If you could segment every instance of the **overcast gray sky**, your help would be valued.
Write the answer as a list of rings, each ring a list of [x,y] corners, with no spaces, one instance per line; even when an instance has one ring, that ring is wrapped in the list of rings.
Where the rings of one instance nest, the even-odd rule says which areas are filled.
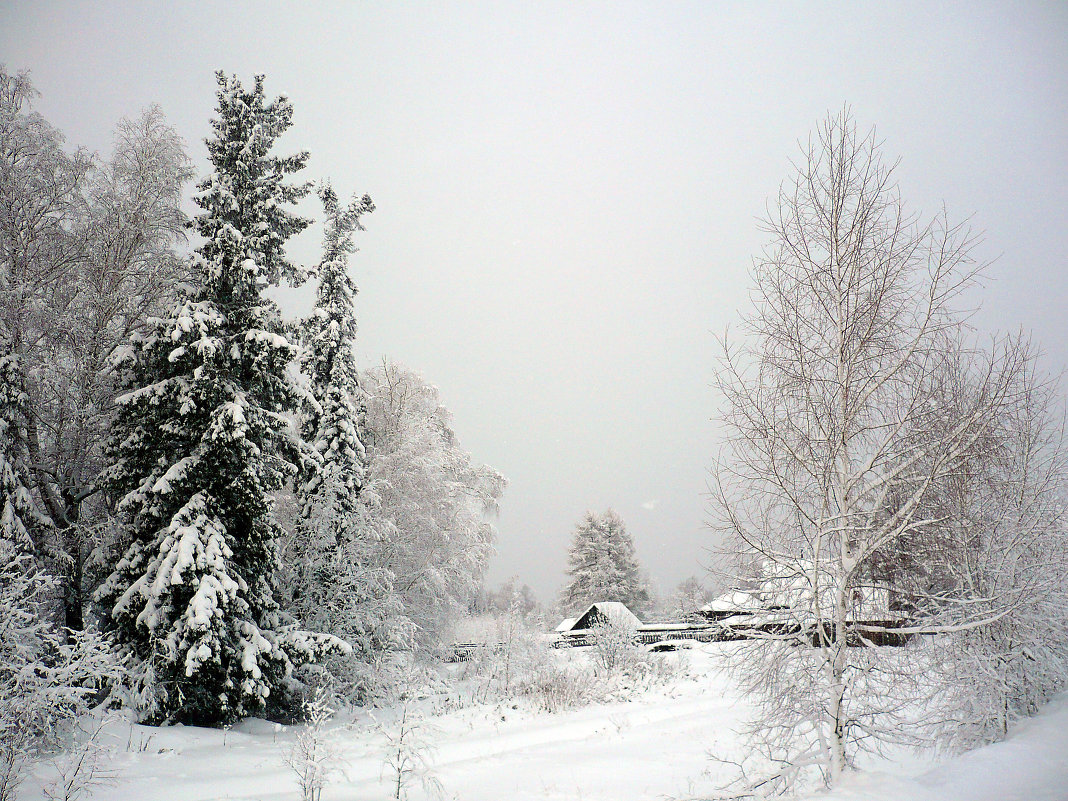
[[[439,3],[60,3],[7,1],[0,10],[0,59],[13,69],[29,68],[42,97],[37,107],[74,142],[106,153],[115,121],[157,102],[184,137],[202,175],[216,69],[267,76],[267,91],[289,93],[297,114],[285,146],[312,151],[308,179],[330,177],[341,195],[369,192],[377,205],[352,266],[359,285],[360,359],[366,365],[386,355],[417,369],[439,386],[464,446],[509,477],[490,582],[517,575],[549,601],[562,583],[569,532],[586,509],[617,508],[634,534],[639,558],[664,593],[700,568],[710,538],[703,525],[706,472],[714,451],[713,339],[747,304],[748,268],[763,239],[755,222],[788,174],[798,143],[825,113],[850,102],[861,127],[877,126],[887,156],[900,158],[901,191],[914,209],[970,219],[986,235],[977,255],[994,261],[977,323],[988,330],[1024,328],[1043,344],[1052,370],[1068,365],[1068,6],[1058,3]],[[296,257],[316,261],[318,229],[291,248]],[[306,312],[311,296],[304,290],[281,298],[287,313]]]

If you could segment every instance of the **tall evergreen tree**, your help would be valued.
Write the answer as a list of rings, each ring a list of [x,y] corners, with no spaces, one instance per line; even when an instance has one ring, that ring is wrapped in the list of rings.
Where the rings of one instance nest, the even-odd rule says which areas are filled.
[[[323,256],[318,268],[319,283],[315,310],[303,327],[302,369],[312,384],[302,412],[302,434],[320,458],[309,462],[301,483],[301,516],[292,548],[291,608],[304,625],[338,636],[353,646],[353,653],[328,660],[327,667],[339,689],[352,700],[361,700],[373,691],[376,662],[384,647],[394,638],[400,613],[399,602],[391,591],[391,574],[384,564],[361,496],[368,479],[368,456],[364,445],[366,405],[359,382],[354,350],[357,327],[353,305],[358,289],[348,273],[349,256],[356,251],[352,233],[363,229],[359,218],[375,209],[369,195],[342,207],[334,190],[326,185],[319,192],[326,216]]]
[[[359,384],[354,350],[357,327],[353,305],[358,288],[348,273],[349,256],[356,251],[352,233],[363,229],[359,218],[375,209],[368,195],[342,208],[333,189],[325,185],[319,192],[326,216],[323,257],[318,270],[319,283],[315,309],[302,328],[304,350],[301,360],[303,371],[311,379],[311,396],[303,406],[302,433],[306,441],[313,444],[323,461],[321,469],[312,471],[305,484],[305,500],[312,499],[323,484],[336,483],[343,495],[340,510],[350,514],[356,510],[360,493],[367,479],[367,460],[363,431],[366,407]]]
[[[110,447],[113,463],[107,478],[130,538],[125,554],[98,593],[106,628],[130,658],[132,692],[147,720],[216,724],[271,708],[284,699],[293,667],[311,659],[333,639],[304,634],[279,609],[275,599],[278,527],[270,496],[295,474],[302,459],[300,441],[287,416],[297,408],[297,392],[285,369],[297,353],[287,338],[277,307],[263,295],[265,288],[300,275],[285,257],[284,242],[309,224],[285,208],[307,194],[308,186],[286,183],[286,176],[303,168],[308,153],[282,157],[269,154],[275,141],[291,124],[292,108],[285,96],[268,101],[259,75],[251,90],[220,72],[217,113],[207,145],[214,173],[200,184],[194,229],[205,240],[193,258],[194,284],[186,289],[169,319],[162,320],[135,342],[126,362],[126,387]]]
[[[562,593],[561,602],[566,612],[579,613],[589,604],[600,601],[617,601],[625,604],[633,611],[639,613],[647,610],[650,599],[637,562],[633,540],[626,530],[624,520],[610,508],[602,516],[588,511],[582,522],[576,527],[568,554],[568,581]]]

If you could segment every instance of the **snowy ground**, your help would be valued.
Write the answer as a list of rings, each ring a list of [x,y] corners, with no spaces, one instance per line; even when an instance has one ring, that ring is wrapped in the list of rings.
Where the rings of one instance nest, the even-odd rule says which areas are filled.
[[[1068,694],[1062,694],[1033,718],[1020,722],[1005,741],[984,747],[947,761],[909,779],[889,773],[890,767],[850,775],[834,792],[819,796],[819,801],[1065,801],[1068,797]]]
[[[709,752],[728,758],[738,757],[740,745],[733,731],[749,710],[716,667],[716,644],[690,652],[689,676],[635,697],[557,714],[543,713],[521,703],[458,708],[433,716],[434,770],[447,798],[468,801],[563,799],[570,801],[626,801],[700,798],[728,777],[727,768],[709,760]],[[253,720],[244,722],[228,732],[188,727],[155,728],[116,723],[109,732],[121,781],[90,796],[97,801],[198,801],[210,799],[293,800],[299,798],[295,777],[283,760],[298,730]],[[1010,801],[1068,799],[1068,698],[1061,698],[1037,717],[1020,725],[1008,740],[934,767],[912,757],[903,765],[880,765],[852,776],[823,801]],[[324,790],[323,801],[379,801],[392,796],[383,767],[384,739],[372,720],[365,716],[331,731],[348,764],[345,774]],[[39,784],[30,779],[23,788],[22,799],[41,798]],[[397,710],[378,712],[378,723],[389,729]],[[415,785],[411,799],[427,797]]]

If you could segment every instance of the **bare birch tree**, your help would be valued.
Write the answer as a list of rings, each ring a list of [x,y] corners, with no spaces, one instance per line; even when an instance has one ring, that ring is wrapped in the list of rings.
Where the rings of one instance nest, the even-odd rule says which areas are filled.
[[[94,544],[89,532],[104,518],[97,477],[103,466],[100,444],[114,416],[114,360],[134,332],[169,302],[186,267],[178,251],[183,241],[186,219],[180,208],[182,188],[191,174],[183,143],[157,106],[151,107],[135,120],[122,120],[116,127],[112,157],[104,160],[79,148],[68,154],[61,133],[31,107],[36,94],[26,73],[12,73],[0,64],[0,337],[15,358],[27,398],[25,418],[18,421],[29,467],[26,480],[52,525],[48,530],[49,541],[34,544],[53,558],[49,567],[61,583],[64,623],[74,631],[83,627],[83,611],[96,577],[83,575]]]
[[[936,521],[925,517],[927,495],[989,431],[1011,390],[1011,377],[1023,357],[1014,342],[999,344],[989,353],[961,352],[964,318],[957,310],[962,292],[975,283],[978,271],[967,230],[948,223],[944,214],[926,223],[907,211],[894,181],[894,165],[883,162],[874,131],[860,136],[848,110],[826,117],[802,151],[795,176],[781,188],[777,206],[764,223],[771,241],[753,266],[753,308],[742,322],[743,339],[724,341],[718,385],[725,399],[726,446],[713,472],[712,495],[718,529],[740,562],[760,561],[765,587],[775,588],[777,609],[759,637],[742,649],[737,673],[761,710],[750,732],[760,753],[773,765],[762,791],[780,789],[812,773],[833,785],[860,749],[873,749],[912,732],[901,724],[907,701],[885,690],[900,653],[881,660],[873,648],[849,648],[874,633],[857,624],[857,603],[873,597],[867,567],[873,556],[900,541],[928,532]],[[912,435],[927,428],[949,363],[964,363],[975,391],[962,398],[951,419],[941,419],[939,440]],[[974,628],[1005,612],[986,605],[976,615],[957,618],[956,627]]]
[[[431,651],[440,647],[454,620],[466,610],[481,586],[496,533],[492,518],[507,481],[491,467],[477,463],[461,446],[437,390],[421,376],[397,364],[384,361],[382,366],[361,373],[360,383],[367,393],[368,482],[364,495],[383,567],[393,576],[392,593],[404,611],[398,630],[412,632],[407,637],[416,650]]]

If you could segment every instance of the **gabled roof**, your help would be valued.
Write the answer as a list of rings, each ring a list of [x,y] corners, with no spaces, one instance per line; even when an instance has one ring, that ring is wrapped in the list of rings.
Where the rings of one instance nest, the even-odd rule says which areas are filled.
[[[566,618],[556,627],[555,631],[561,633],[569,631],[573,628],[578,619],[579,618],[571,617],[570,618]]]
[[[577,619],[572,629],[576,631],[592,628],[595,624],[597,616],[603,616],[615,625],[619,625],[631,628],[636,628],[641,625],[641,620],[622,603],[608,601],[610,602],[597,602],[589,606]]]

